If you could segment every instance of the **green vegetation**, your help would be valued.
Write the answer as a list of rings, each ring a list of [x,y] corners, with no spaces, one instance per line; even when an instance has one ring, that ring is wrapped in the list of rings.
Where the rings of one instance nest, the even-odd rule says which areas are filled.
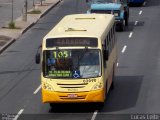
[[[4,27],[4,28],[15,29],[21,29],[21,28],[16,26],[15,24],[16,23],[12,21],[8,23],[8,27]]]
[[[33,9],[33,10],[26,13],[31,14],[40,14],[41,12],[41,11],[37,9]]]
[[[15,26],[15,22],[12,21],[8,24],[10,29],[15,29],[16,27]]]

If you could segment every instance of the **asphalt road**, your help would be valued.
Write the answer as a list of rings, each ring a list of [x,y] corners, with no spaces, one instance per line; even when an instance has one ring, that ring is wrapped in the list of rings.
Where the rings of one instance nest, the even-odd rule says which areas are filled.
[[[160,79],[159,81],[160,73],[160,40],[159,42],[160,34],[159,30],[160,24],[160,0],[154,0],[147,1],[146,5],[142,7],[130,7],[130,14],[129,25],[124,32],[117,32],[118,48],[119,57],[117,67],[115,83],[115,89],[108,94],[106,102],[103,108],[99,109],[90,104],[91,105],[81,104],[56,105],[52,110],[49,105],[41,103],[41,93],[39,90],[35,95],[34,93],[40,85],[40,65],[36,65],[34,62],[34,56],[38,47],[46,33],[66,14],[79,13],[85,13],[87,8],[85,1],[73,0],[65,0],[54,8],[46,15],[34,26],[29,30],[4,52],[0,56],[0,113],[22,114],[18,117],[21,119],[30,119],[35,117],[38,120],[50,120],[48,119],[60,120],[125,120],[145,118],[154,117],[158,117],[160,120],[160,116],[154,116],[154,114],[160,113],[160,93],[159,95],[160,87]],[[137,113],[142,115],[136,116]],[[151,117],[146,115],[151,114]]]

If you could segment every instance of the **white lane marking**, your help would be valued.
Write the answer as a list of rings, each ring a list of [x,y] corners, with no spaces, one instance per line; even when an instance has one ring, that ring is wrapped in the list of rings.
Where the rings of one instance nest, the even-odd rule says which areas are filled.
[[[119,64],[117,61],[117,66],[118,68]]]
[[[96,110],[93,115],[91,119],[91,120],[95,120],[96,116],[98,112],[98,110]]]
[[[125,45],[122,50],[121,52],[124,53],[127,47],[126,45]]]
[[[143,11],[141,10],[139,13],[139,15],[141,15]]]
[[[137,25],[138,21],[135,21],[135,25]]]
[[[23,113],[24,109],[21,109],[18,113],[14,118],[13,120],[17,120],[19,116]]]
[[[33,94],[37,94],[39,90],[40,90],[42,86],[40,85],[35,91]]]
[[[146,4],[146,2],[144,2],[143,5],[144,7]]]
[[[130,32],[129,37],[130,39],[132,37],[133,33],[134,32]]]

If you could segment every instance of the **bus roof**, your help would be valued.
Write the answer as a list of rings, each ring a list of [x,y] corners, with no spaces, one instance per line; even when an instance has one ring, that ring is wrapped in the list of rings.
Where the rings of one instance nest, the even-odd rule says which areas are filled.
[[[106,34],[113,25],[114,23],[114,16],[110,14],[75,14],[71,15],[68,15],[63,18],[49,33],[45,36],[45,39],[50,38],[67,37],[99,37],[103,36],[104,32]]]

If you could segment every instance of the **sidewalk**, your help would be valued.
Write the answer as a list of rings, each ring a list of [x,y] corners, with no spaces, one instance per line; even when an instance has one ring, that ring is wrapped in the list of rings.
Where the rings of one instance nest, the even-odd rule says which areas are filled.
[[[42,5],[41,7],[40,3],[35,4],[35,6],[36,10],[40,10],[42,12],[39,14],[32,14],[28,13],[27,16],[27,21],[23,21],[21,16],[14,21],[15,23],[16,29],[10,29],[8,28],[8,24],[4,25],[1,29],[0,27],[0,53],[1,53],[10,45],[17,39],[32,26],[42,17],[51,9],[58,4],[61,0],[45,0],[45,2],[44,0]],[[28,12],[33,10],[32,9],[28,11]]]

